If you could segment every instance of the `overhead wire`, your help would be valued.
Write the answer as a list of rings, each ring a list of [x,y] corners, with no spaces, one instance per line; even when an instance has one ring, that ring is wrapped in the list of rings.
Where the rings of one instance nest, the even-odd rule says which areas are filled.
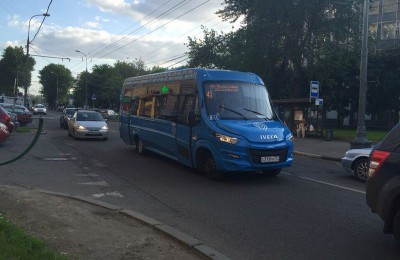
[[[144,28],[145,28],[146,25],[148,25],[154,21],[163,17],[169,14],[173,11],[185,5],[194,0],[182,0],[182,1],[165,11],[156,17],[155,17],[148,22],[136,29],[128,34],[124,36],[120,39],[116,41],[108,46],[97,52],[92,54],[92,58],[93,57],[101,52],[102,52],[114,46],[120,42],[125,39],[130,35]]]
[[[152,30],[144,35],[129,42],[121,46],[110,52],[109,52],[98,58],[96,60],[100,59],[112,53],[125,47],[130,44],[139,40],[156,31],[162,28],[176,20],[181,17],[189,13],[198,8],[206,3],[210,1],[211,0],[207,0],[202,3],[194,7],[180,15],[158,27]]]
[[[34,38],[35,39],[39,32],[47,16],[43,16],[43,19],[36,33],[30,42],[33,42]],[[51,4],[53,0],[50,0],[50,2],[45,13],[46,14],[48,14],[49,9]]]
[[[92,58],[97,54],[105,50],[110,48],[115,45],[119,42],[124,39],[129,35],[134,34],[132,33],[136,32],[157,19],[161,18],[167,15],[178,8],[183,7],[182,3],[186,2],[187,0],[183,0],[162,13],[154,18],[150,21],[126,35],[120,39],[112,43],[95,53],[91,54],[92,52],[93,51],[88,52],[88,55],[92,55],[89,57]],[[158,10],[166,4],[170,2],[171,1],[168,1],[163,4],[148,14],[142,19],[133,25],[128,28],[128,29],[139,23],[142,21],[151,14]],[[190,1],[186,3],[188,3],[192,1],[193,0],[189,0]],[[118,36],[113,37],[114,38]],[[82,63],[77,64],[78,65]]]
[[[128,27],[122,31],[118,34],[113,36],[109,41],[110,42],[118,36],[132,28],[136,25],[138,24],[146,18],[161,8],[173,0],[169,0],[165,2],[157,8],[152,11],[146,15],[140,20],[136,22],[132,25]],[[96,49],[102,48],[101,46],[104,46],[105,46],[109,43],[104,43],[100,46],[93,49],[88,52],[91,53],[92,53],[96,51]]]

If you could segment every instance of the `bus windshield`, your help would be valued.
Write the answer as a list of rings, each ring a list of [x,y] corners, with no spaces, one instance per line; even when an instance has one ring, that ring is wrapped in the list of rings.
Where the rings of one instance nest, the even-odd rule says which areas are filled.
[[[265,86],[257,84],[244,82],[207,82],[204,87],[207,112],[210,119],[231,120],[271,120],[275,117],[270,103],[269,96]]]

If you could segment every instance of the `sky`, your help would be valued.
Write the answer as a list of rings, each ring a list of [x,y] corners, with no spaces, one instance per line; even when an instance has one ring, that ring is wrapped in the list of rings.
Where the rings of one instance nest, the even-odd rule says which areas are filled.
[[[38,72],[45,66],[51,63],[65,65],[75,77],[86,69],[86,54],[89,73],[94,65],[103,64],[113,65],[116,61],[120,60],[129,62],[141,58],[149,69],[154,66],[169,67],[175,67],[186,64],[186,57],[188,37],[203,38],[203,30],[201,26],[221,32],[227,33],[238,28],[240,24],[232,24],[222,20],[215,12],[223,8],[223,0],[74,0],[0,0],[0,41],[1,55],[8,46],[23,46],[26,54],[26,45],[29,31],[30,46],[29,53],[36,61],[32,77],[32,83],[27,93],[37,95],[41,87],[38,77]],[[47,17],[41,16],[47,11],[51,15]]]

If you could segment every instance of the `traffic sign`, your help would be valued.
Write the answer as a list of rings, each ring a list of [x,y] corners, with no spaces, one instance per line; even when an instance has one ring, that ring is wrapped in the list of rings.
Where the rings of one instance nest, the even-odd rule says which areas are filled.
[[[310,86],[310,99],[313,98],[318,98],[319,96],[319,82],[317,81],[311,81]]]
[[[323,99],[321,98],[316,98],[315,101],[315,105],[322,106],[323,106]]]

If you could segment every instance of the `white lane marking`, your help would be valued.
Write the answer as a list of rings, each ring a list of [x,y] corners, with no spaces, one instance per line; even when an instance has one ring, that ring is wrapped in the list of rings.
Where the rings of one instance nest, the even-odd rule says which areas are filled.
[[[330,186],[338,188],[355,192],[363,194],[366,194],[366,192],[342,186],[330,183],[317,180],[304,177],[298,176],[296,176],[296,177],[313,182]]]
[[[93,182],[79,183],[78,184],[82,185],[86,185],[101,186],[109,186],[109,184],[105,181],[101,181],[97,182]]]
[[[93,194],[92,196],[97,198],[106,197],[104,196],[118,197],[123,198],[124,196],[120,193],[116,191],[112,192],[102,193],[97,194]]]
[[[44,161],[66,161],[69,159],[65,158],[43,158]]]

